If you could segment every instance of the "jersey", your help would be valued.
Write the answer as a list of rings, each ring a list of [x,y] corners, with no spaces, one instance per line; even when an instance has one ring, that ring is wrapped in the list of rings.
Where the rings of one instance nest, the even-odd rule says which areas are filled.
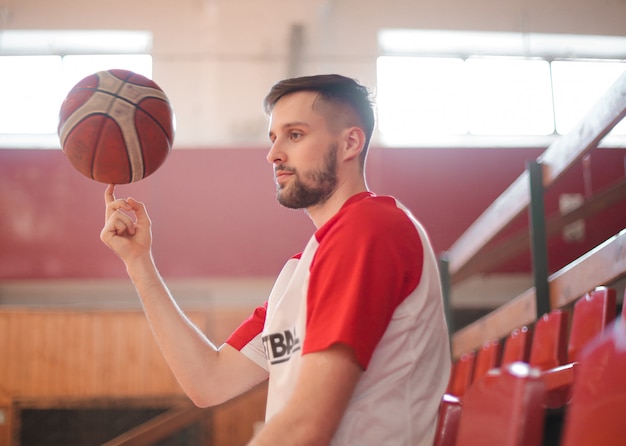
[[[353,349],[358,362],[364,370],[331,445],[388,445],[399,446],[432,445],[440,402],[448,381],[450,370],[450,352],[437,261],[423,227],[396,199],[365,192],[351,197],[335,215],[311,237],[302,253],[288,260],[279,275],[265,305],[260,307],[226,341],[269,372],[269,382],[266,421],[281,410],[293,390],[302,355],[325,349],[336,343],[346,344]]]

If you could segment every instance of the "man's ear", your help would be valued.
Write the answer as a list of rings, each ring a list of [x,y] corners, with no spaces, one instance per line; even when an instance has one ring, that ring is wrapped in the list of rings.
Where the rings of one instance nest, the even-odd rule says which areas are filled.
[[[344,131],[344,159],[346,160],[358,157],[364,148],[366,138],[363,130],[358,127],[354,126],[349,128]]]

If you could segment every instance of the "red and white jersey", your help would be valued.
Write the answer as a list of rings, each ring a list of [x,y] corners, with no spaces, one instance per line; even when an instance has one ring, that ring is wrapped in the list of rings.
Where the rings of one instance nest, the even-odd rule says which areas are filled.
[[[437,261],[423,228],[409,212],[394,199],[365,192],[351,197],[334,217],[316,231],[301,254],[289,260],[283,268],[265,305],[260,307],[226,341],[268,371],[270,375],[266,416],[267,421],[281,409],[291,394],[298,372],[302,355],[325,349],[338,342],[351,347],[364,371],[333,441],[332,445],[388,445],[399,446],[432,445],[440,402],[448,381],[450,370],[450,354]]]

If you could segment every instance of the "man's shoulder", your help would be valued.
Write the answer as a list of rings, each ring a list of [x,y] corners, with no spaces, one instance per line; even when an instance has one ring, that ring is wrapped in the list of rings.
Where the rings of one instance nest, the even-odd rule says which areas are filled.
[[[392,196],[387,196],[371,195],[355,202],[351,205],[346,207],[345,214],[341,217],[356,224],[363,225],[367,224],[375,226],[379,224],[385,226],[396,223],[404,222],[408,223],[410,219],[408,211]]]
[[[407,237],[418,236],[414,220],[406,210],[399,203],[394,197],[369,194],[346,204],[339,213],[315,234],[319,242],[330,234],[347,238],[355,242],[375,238],[392,239],[405,237],[404,241],[408,241]]]

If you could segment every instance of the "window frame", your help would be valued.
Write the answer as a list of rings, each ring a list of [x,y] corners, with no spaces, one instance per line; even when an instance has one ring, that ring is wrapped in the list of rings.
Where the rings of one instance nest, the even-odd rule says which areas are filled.
[[[377,137],[378,143],[384,147],[545,147],[563,134],[557,132],[558,119],[556,115],[552,67],[553,62],[585,61],[606,62],[618,62],[626,67],[626,37],[507,33],[485,32],[470,32],[435,30],[426,31],[422,30],[385,29],[380,31],[379,36],[380,57],[377,61],[377,73],[379,77],[378,94],[383,93],[382,102],[378,104],[379,126]],[[466,61],[476,58],[512,58],[524,60],[540,60],[548,63],[551,91],[549,96],[552,106],[552,133],[531,135],[507,134],[472,134],[468,123],[468,131],[463,134],[430,134],[416,135],[406,140],[404,135],[395,135],[385,132],[386,122],[385,107],[390,107],[388,98],[384,97],[386,86],[381,84],[379,62],[381,57],[422,58],[454,58]],[[601,142],[602,147],[623,147],[626,143],[626,122],[622,121],[617,127],[621,134],[610,133]],[[594,100],[586,110],[593,106]]]

